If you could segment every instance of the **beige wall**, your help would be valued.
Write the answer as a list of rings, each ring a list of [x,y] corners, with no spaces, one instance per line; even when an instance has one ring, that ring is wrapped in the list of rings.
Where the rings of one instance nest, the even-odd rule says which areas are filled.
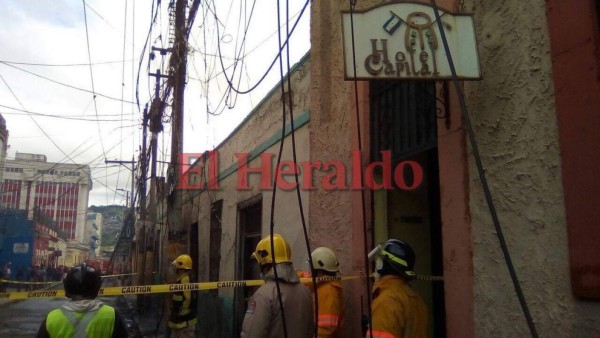
[[[561,180],[561,173],[547,26],[544,1],[477,1],[465,0],[465,11],[474,13],[483,81],[464,83],[467,102],[483,162],[499,216],[513,261],[540,337],[587,337],[600,335],[600,303],[578,301],[571,296],[566,229]],[[473,294],[464,295],[474,303],[459,304],[464,307],[447,307],[447,318],[467,316],[461,325],[473,326],[473,330],[456,327],[454,321],[446,323],[448,327],[455,326],[448,336],[464,338],[456,332],[474,332],[475,337],[525,337],[529,332],[503,258],[483,194],[470,145],[467,144],[469,172],[465,187],[470,192],[466,199],[442,189],[442,207],[458,203],[457,207],[466,207],[468,212],[458,216],[443,213],[443,222],[456,222],[471,228],[472,235],[466,239],[472,250],[472,258],[446,249],[444,266],[473,265],[473,278],[467,272],[463,278],[474,285]],[[354,100],[352,82],[343,80],[340,11],[348,9],[348,0],[313,1],[311,16],[312,41],[311,94],[311,159],[342,159],[352,147]],[[358,216],[350,194],[329,194],[317,190],[309,196],[312,245],[326,244],[332,233],[336,236],[335,248],[339,250],[342,268],[345,272],[359,267],[353,259],[351,245],[356,242],[350,225]],[[383,1],[358,1],[357,9],[364,9]],[[437,1],[451,10],[458,10],[458,1]],[[355,302],[348,300],[349,312],[354,316],[359,312]],[[458,301],[453,289],[446,289],[447,296]],[[357,318],[351,317],[344,321],[352,326]],[[473,262],[455,262],[466,257]],[[469,313],[471,306],[475,309],[472,318]],[[456,225],[445,223],[446,228]],[[455,101],[450,105],[456,110]],[[441,177],[453,177],[446,173]]]
[[[561,179],[561,168],[548,33],[544,1],[466,1],[466,11],[474,11],[484,81],[468,83],[465,88],[480,150],[498,213],[519,279],[540,337],[588,337],[600,335],[600,302],[586,302],[575,300],[571,295],[565,215]],[[475,284],[475,332],[477,337],[500,336],[527,336],[528,330],[502,255],[483,196],[473,159],[470,157],[471,174],[471,210],[473,229]]]
[[[223,199],[221,247],[221,263],[219,280],[235,280],[236,242],[236,232],[238,224],[238,204],[256,196],[262,194],[262,232],[265,237],[269,232],[272,193],[270,189],[260,189],[261,175],[250,173],[248,183],[250,190],[237,190],[238,180],[241,175],[239,171],[235,171],[219,182],[220,189],[216,191],[204,192],[185,205],[183,217],[189,219],[188,223],[199,222],[200,251],[199,280],[208,281],[210,209],[211,203]],[[280,87],[276,87],[236,130],[232,135],[218,146],[218,155],[219,173],[224,173],[227,169],[237,165],[236,153],[250,153],[264,148],[264,153],[272,154],[272,169],[276,164],[282,127],[281,116],[282,112]],[[277,189],[275,205],[275,232],[283,235],[290,243],[296,268],[307,268],[305,263],[308,256],[304,239],[297,198],[295,190],[285,191]],[[307,57],[304,63],[294,66],[299,68],[293,72],[292,81],[295,120],[304,120],[308,119],[309,85],[309,71],[310,63]],[[297,162],[305,162],[309,160],[308,123],[295,131]],[[285,138],[282,161],[292,160],[291,134]],[[308,228],[308,192],[303,190],[301,194]],[[264,166],[258,157],[249,162],[249,168]],[[233,297],[233,289],[222,289],[219,294],[224,297]],[[293,182],[295,178],[291,175],[284,178],[289,182]],[[188,194],[184,193],[184,201],[189,199]],[[287,121],[288,126],[290,120],[288,114]]]
[[[354,85],[353,81],[345,81],[343,75],[343,55],[340,11],[348,9],[348,1],[336,0],[332,1],[314,1],[311,6],[311,80],[312,86],[310,110],[311,114],[310,157],[312,161],[341,161],[347,169],[351,167],[351,151],[358,149]],[[360,191],[331,191],[317,190],[311,193],[310,200],[309,218],[311,223],[310,239],[312,247],[329,246],[336,252],[342,273],[348,275],[359,275],[365,273],[362,203]],[[368,312],[366,285],[360,281],[345,283],[345,336],[352,337],[360,336],[361,315]],[[362,113],[361,119],[363,162],[368,161],[368,120],[364,116],[366,102],[361,100],[359,108]],[[365,204],[367,209],[366,220],[370,221],[370,193],[365,193]],[[358,83],[359,97],[365,93],[364,83]],[[361,8],[374,1],[359,1],[357,5]],[[364,306],[361,310],[361,296]]]

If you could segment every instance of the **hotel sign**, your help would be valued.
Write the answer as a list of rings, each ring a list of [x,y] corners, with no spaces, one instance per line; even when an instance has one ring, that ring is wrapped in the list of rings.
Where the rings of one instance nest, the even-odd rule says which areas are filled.
[[[393,3],[379,5],[363,11],[355,11],[352,16],[354,29],[351,28],[351,12],[343,12],[342,16],[345,70],[345,79],[354,79],[355,75],[353,70],[354,58],[356,63],[356,79],[364,80],[375,79],[410,79],[429,80],[450,79],[452,76],[433,8],[427,5],[412,3]],[[471,14],[454,14],[439,8],[440,16],[458,78],[462,80],[477,80],[481,78],[473,18]],[[354,34],[355,51],[352,48],[352,38]]]

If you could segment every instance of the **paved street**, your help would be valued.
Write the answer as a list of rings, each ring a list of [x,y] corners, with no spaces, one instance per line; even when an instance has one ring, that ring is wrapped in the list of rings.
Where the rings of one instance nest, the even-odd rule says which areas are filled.
[[[0,337],[34,337],[47,313],[51,310],[59,307],[69,299],[65,298],[37,298],[39,299],[17,300],[4,300],[0,301]],[[148,326],[152,322],[151,318],[140,320],[140,317],[136,315],[135,311],[130,310],[130,304],[136,305],[130,302],[136,298],[131,298],[127,301],[123,296],[111,296],[109,297],[98,297],[106,304],[115,307],[121,314],[128,328],[129,337],[143,337],[137,323],[140,321]],[[59,284],[50,289],[59,289],[63,286]],[[104,285],[109,286],[115,285],[109,282]],[[16,291],[11,289],[9,292]],[[154,331],[152,335],[154,338]]]

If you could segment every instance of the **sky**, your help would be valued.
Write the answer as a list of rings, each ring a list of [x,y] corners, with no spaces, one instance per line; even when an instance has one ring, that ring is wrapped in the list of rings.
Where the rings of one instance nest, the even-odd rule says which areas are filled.
[[[3,0],[0,20],[0,112],[5,119],[9,133],[7,159],[14,159],[16,152],[47,155],[48,162],[87,164],[91,167],[93,187],[88,205],[125,205],[125,190],[131,190],[131,171],[125,166],[106,164],[106,160],[137,160],[142,141],[141,117],[143,108],[154,93],[155,81],[147,73],[167,72],[168,58],[156,53],[151,61],[149,47],[169,47],[168,1],[111,0]],[[215,148],[252,110],[280,80],[279,62],[267,73],[279,49],[277,10],[277,2],[256,1],[211,0],[202,2],[191,31],[184,115],[184,152],[201,152]],[[291,25],[300,20],[289,41],[291,67],[310,50],[309,1],[292,1],[288,12],[283,1],[280,5],[281,41],[285,40],[287,14]],[[165,123],[165,131],[159,135],[159,161],[169,162],[171,137],[169,124]],[[239,90],[245,91],[255,86],[266,72],[266,78],[248,94],[237,94],[230,89],[224,73]],[[166,166],[158,166],[159,175],[165,175]],[[287,67],[284,53],[283,64],[285,74]],[[153,21],[153,10],[159,13]],[[301,16],[300,10],[309,3]]]

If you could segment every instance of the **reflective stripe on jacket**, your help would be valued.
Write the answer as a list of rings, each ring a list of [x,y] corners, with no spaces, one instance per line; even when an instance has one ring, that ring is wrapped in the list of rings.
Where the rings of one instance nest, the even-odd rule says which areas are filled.
[[[420,296],[415,291],[411,289],[407,282],[400,277],[392,275],[386,275],[374,284],[373,290],[372,313],[372,330],[373,338],[428,338],[428,317],[426,305]],[[370,332],[368,331],[365,337],[370,337]]]
[[[46,319],[46,329],[50,337],[64,338],[77,337],[100,338],[107,338],[112,337],[115,320],[115,310],[111,306],[103,305],[96,311],[82,312],[70,311],[62,309],[56,309],[50,312]]]
[[[318,303],[318,311],[319,313],[317,318],[318,326],[318,338],[333,337],[342,337],[343,307],[342,285],[340,280],[326,282],[319,283],[317,287]]]
[[[197,323],[196,294],[188,290],[172,293],[171,315],[168,324],[169,327],[173,329],[181,329],[189,326],[193,326]],[[177,279],[177,284],[189,284],[190,282],[189,274],[185,274]]]

